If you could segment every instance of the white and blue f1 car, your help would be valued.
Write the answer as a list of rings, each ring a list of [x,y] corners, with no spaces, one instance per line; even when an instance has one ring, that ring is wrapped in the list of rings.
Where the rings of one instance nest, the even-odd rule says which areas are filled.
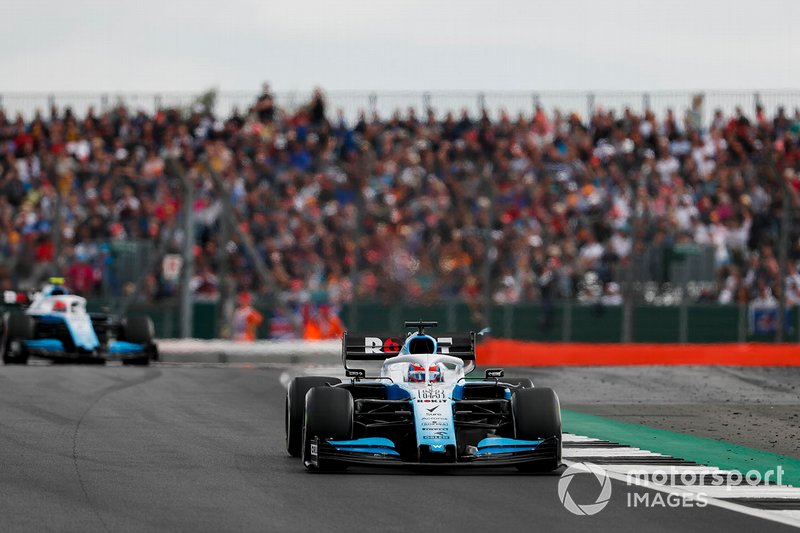
[[[483,378],[468,379],[467,375],[475,369],[475,334],[430,336],[423,329],[436,326],[436,322],[406,322],[406,327],[418,328],[403,340],[389,336],[343,335],[343,363],[349,380],[345,382],[333,377],[305,376],[294,378],[288,387],[286,400],[286,445],[291,456],[301,457],[306,468],[313,471],[337,470],[352,464],[416,466],[513,466],[526,471],[552,471],[561,465],[561,415],[558,397],[551,388],[534,388],[530,380],[504,378],[501,369],[488,369]],[[366,371],[348,366],[351,361],[382,361],[379,375],[369,377]]]
[[[132,316],[121,321],[107,313],[87,313],[86,300],[82,297],[72,294],[61,283],[47,284],[30,298],[26,293],[9,291],[4,294],[4,303],[14,308],[3,314],[0,333],[0,353],[5,364],[26,364],[30,355],[61,362],[68,361],[101,364],[110,359],[120,360],[126,364],[146,365],[158,358],[158,349],[153,339],[154,331],[152,321],[147,316]]]

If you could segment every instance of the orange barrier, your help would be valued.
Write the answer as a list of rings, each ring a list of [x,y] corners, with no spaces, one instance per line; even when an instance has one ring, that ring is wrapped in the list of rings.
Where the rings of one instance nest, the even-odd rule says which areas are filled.
[[[595,366],[618,365],[710,365],[733,366],[800,366],[800,344],[737,343],[723,344],[607,344],[573,343],[545,343],[498,339],[490,339],[480,344],[477,349],[478,363],[482,366]]]

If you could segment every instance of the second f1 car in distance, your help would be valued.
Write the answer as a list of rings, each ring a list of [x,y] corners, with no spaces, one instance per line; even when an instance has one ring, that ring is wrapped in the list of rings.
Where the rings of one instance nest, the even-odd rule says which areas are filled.
[[[286,398],[286,447],[291,456],[301,457],[306,468],[313,471],[338,470],[353,464],[439,467],[484,466],[514,466],[523,471],[551,471],[560,467],[562,442],[560,405],[556,393],[550,388],[534,388],[530,380],[504,378],[502,369],[487,369],[483,378],[468,379],[467,375],[475,369],[475,334],[430,336],[423,329],[436,326],[436,322],[406,322],[406,327],[418,328],[403,341],[395,337],[343,334],[343,364],[350,381],[344,382],[334,377],[307,376],[297,377],[290,382]],[[370,376],[363,370],[347,366],[350,361],[382,361],[380,375]]]
[[[60,362],[66,361],[102,364],[111,359],[120,360],[125,364],[146,365],[152,360],[158,360],[158,349],[153,339],[154,333],[153,322],[147,316],[132,316],[120,321],[108,313],[87,313],[85,298],[70,293],[60,278],[54,278],[31,298],[27,293],[8,291],[4,296],[4,303],[12,308],[3,315],[0,325],[0,353],[5,364],[26,364],[31,355]]]

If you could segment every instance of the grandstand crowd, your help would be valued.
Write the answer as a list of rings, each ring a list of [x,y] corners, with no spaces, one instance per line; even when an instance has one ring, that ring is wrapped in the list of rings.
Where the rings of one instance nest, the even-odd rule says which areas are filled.
[[[32,117],[0,115],[0,289],[35,283],[52,273],[64,274],[79,294],[130,293],[135,284],[113,280],[113,242],[148,239],[174,253],[181,245],[180,212],[190,208],[195,224],[195,272],[191,286],[197,298],[218,298],[222,261],[236,290],[298,303],[313,301],[337,305],[353,299],[424,302],[459,299],[478,305],[487,295],[497,304],[566,298],[619,303],[625,267],[651,250],[691,244],[713,248],[713,291],[702,296],[723,303],[774,301],[780,290],[778,251],[784,193],[795,210],[800,209],[800,110],[725,114],[718,110],[705,123],[701,96],[686,110],[667,111],[663,116],[597,109],[591,117],[533,108],[529,114],[470,115],[456,110],[399,111],[389,117],[365,114],[349,124],[340,111],[329,109],[320,90],[306,105],[292,111],[280,108],[266,85],[250,109],[224,117],[199,104],[189,109],[163,109],[151,115],[123,107],[77,116],[68,108],[55,108]],[[175,297],[177,283],[156,266],[134,296],[147,301]],[[209,172],[216,172],[226,185],[238,221],[227,242],[220,242],[221,224],[226,215]],[[787,301],[800,304],[800,277],[795,267],[800,251],[796,229],[790,237]],[[274,280],[274,293],[260,279],[240,240],[243,231],[251,237]],[[194,204],[183,206],[182,171],[194,188]]]

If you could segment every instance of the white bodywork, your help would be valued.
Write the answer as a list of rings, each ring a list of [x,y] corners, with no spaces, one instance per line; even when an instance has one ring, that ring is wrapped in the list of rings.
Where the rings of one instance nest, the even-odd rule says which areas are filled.
[[[69,315],[76,318],[83,318],[90,320],[86,308],[86,302],[85,298],[74,295],[60,295],[46,296],[38,292],[34,297],[33,301],[27,310],[27,314],[36,315],[55,313],[61,313]],[[63,308],[57,309],[57,303],[63,304]]]
[[[390,379],[393,384],[408,392],[413,402],[418,445],[429,445],[432,452],[444,452],[447,445],[456,445],[452,407],[453,391],[457,385],[462,385],[465,376],[464,361],[460,358],[442,354],[405,354],[386,359],[382,365],[381,376]],[[410,363],[424,367],[426,376],[424,382],[408,381],[408,371]],[[429,369],[437,364],[442,378],[438,381],[431,381]]]

